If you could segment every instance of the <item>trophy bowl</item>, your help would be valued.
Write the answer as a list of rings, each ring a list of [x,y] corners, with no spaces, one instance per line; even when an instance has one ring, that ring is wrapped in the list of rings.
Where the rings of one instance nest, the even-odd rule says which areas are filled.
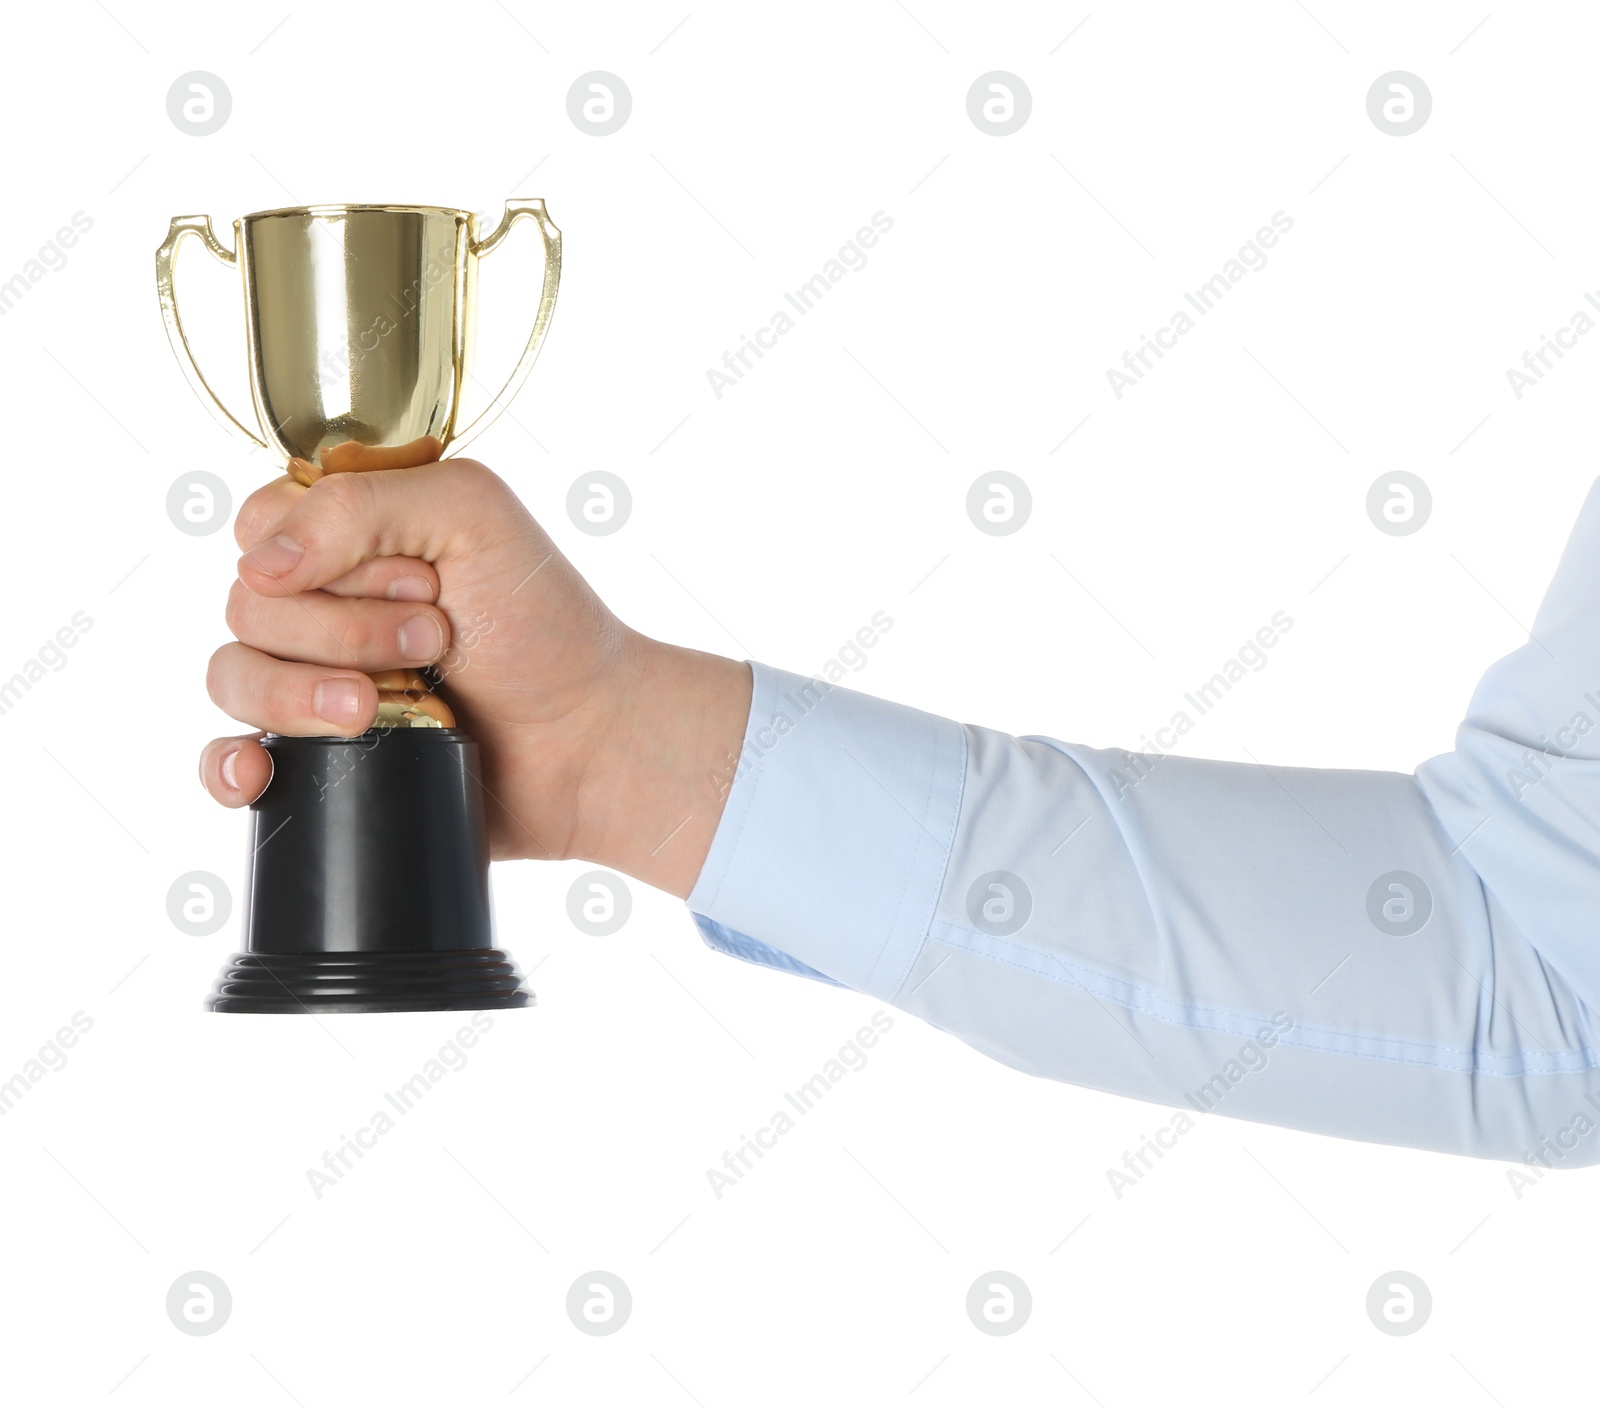
[[[307,487],[325,475],[427,465],[465,444],[498,416],[526,381],[548,327],[559,283],[562,243],[540,199],[512,199],[494,230],[480,238],[475,214],[442,206],[322,205],[262,211],[236,219],[232,251],[217,241],[208,216],[176,216],[156,256],[158,296],[173,351],[197,395],[229,431],[282,458],[289,473]],[[477,747],[423,674],[393,670],[380,677],[376,726],[356,738],[265,736],[275,771],[252,807],[242,950],[228,962],[206,1004],[214,1012],[280,1012],[503,1009],[533,1002],[513,962],[493,944],[484,797]],[[533,329],[509,380],[481,415],[459,427],[463,385],[471,365],[478,265],[523,217],[534,221],[544,245],[544,273]],[[186,340],[174,283],[176,251],[191,234],[241,277],[254,430],[229,410],[209,385]]]

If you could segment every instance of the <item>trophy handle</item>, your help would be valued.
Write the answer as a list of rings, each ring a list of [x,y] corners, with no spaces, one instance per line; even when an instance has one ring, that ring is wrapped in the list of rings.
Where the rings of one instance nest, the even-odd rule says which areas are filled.
[[[157,283],[163,318],[173,351],[197,397],[212,410],[221,423],[257,448],[267,449],[265,442],[232,415],[209,385],[199,368],[184,333],[174,287],[174,265],[176,252],[185,237],[192,234],[199,236],[211,254],[230,268],[237,267],[237,253],[224,248],[215,237],[208,215],[174,216],[165,240],[156,252]]]
[[[501,221],[486,238],[471,240],[470,249],[474,256],[485,256],[499,245],[519,218],[527,216],[537,221],[544,247],[545,264],[542,290],[536,320],[529,339],[510,377],[492,403],[458,434],[451,438],[450,449],[452,454],[486,428],[501,414],[520,389],[532,369],[553,312],[561,272],[561,233],[548,217],[542,199],[507,199]]]

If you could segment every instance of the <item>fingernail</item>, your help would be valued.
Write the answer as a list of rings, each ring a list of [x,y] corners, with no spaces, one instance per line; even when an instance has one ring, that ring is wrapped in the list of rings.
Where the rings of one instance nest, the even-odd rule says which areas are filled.
[[[322,681],[316,686],[313,697],[313,707],[318,717],[331,724],[346,727],[354,723],[360,708],[361,698],[360,688],[356,681],[346,678],[336,678]]]
[[[279,577],[291,571],[304,555],[304,547],[286,535],[279,535],[257,545],[244,555],[244,562],[251,567],[273,577]]]
[[[432,587],[427,580],[416,576],[406,576],[398,579],[391,584],[387,592],[387,599],[397,601],[431,601],[433,597]]]
[[[443,646],[442,630],[436,619],[428,615],[419,615],[406,622],[399,630],[398,643],[402,658],[419,662],[431,662],[441,653]]]
[[[237,760],[240,750],[236,749],[227,753],[222,760],[220,766],[220,772],[225,785],[233,790],[239,790],[239,784],[236,773]]]

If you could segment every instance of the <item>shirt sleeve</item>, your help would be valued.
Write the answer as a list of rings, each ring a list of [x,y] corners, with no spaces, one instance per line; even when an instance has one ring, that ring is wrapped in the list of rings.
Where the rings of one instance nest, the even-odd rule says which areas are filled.
[[[688,905],[707,944],[733,956],[861,991],[908,1011],[1018,1070],[1164,1104],[1184,1119],[1215,1113],[1353,1138],[1568,1168],[1600,1162],[1600,1098],[1593,1017],[1600,984],[1600,484],[1591,492],[1526,645],[1491,668],[1472,698],[1454,750],[1407,774],[1238,764],[1092,748],[970,726],[755,663],[751,716],[724,815]]]

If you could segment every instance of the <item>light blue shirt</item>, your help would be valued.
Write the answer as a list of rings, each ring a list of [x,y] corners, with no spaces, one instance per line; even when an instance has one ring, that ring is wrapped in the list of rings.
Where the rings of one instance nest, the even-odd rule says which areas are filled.
[[[913,1014],[1021,1071],[1160,1103],[1353,1138],[1566,1168],[1600,1162],[1600,1081],[1593,1010],[1600,1005],[1600,483],[1591,490],[1526,645],[1491,667],[1472,697],[1453,752],[1425,761],[1415,774],[1271,767],[1102,750],[966,725],[753,662],[753,701],[739,769],[689,907],[707,943],[726,954],[859,990]]]

